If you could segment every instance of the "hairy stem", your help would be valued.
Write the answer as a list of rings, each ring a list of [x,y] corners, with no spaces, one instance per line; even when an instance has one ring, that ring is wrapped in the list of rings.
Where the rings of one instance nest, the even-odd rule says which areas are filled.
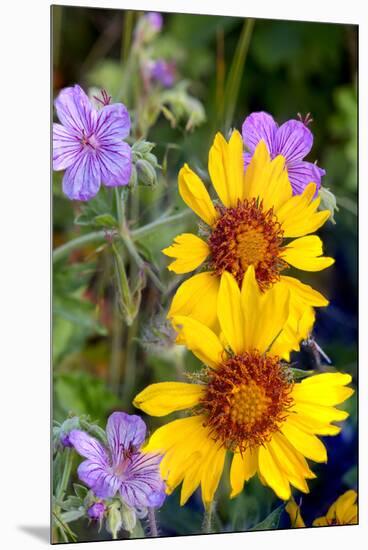
[[[106,239],[106,230],[100,230],[82,235],[56,248],[53,252],[53,262],[56,262],[68,256],[73,251],[78,249],[87,244],[93,243],[98,244],[104,242]],[[179,213],[169,216],[162,217],[140,228],[130,231],[130,237],[133,242],[138,241],[151,234],[152,232],[157,230],[168,224],[178,222],[184,219],[190,215],[191,211],[189,209]]]
[[[148,520],[150,532],[151,537],[157,537],[158,535],[158,530],[155,513],[154,508],[148,508]]]
[[[212,533],[214,532],[213,527],[213,517],[215,509],[215,501],[211,501],[205,508],[203,519],[202,528],[202,532],[206,534]]]

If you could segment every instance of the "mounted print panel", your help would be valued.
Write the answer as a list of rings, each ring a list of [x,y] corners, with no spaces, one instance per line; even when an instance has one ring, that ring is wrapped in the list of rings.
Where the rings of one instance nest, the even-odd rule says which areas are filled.
[[[153,3],[151,12],[60,6],[52,6],[52,60],[53,320],[52,543],[64,543],[349,525],[358,524],[357,474],[357,25],[157,12]]]

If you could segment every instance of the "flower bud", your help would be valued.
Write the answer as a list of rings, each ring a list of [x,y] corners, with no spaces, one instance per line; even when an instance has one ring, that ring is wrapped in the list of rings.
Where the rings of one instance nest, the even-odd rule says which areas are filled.
[[[138,178],[138,181],[147,186],[153,186],[157,184],[157,175],[155,170],[151,164],[147,160],[141,159],[137,161],[136,166]]]
[[[120,504],[118,501],[114,501],[108,509],[107,515],[106,526],[107,531],[111,533],[113,539],[117,539],[117,535],[123,525],[122,517],[120,508]]]
[[[121,516],[122,518],[123,528],[130,533],[133,531],[136,524],[137,519],[135,510],[123,502],[122,501],[121,510]]]
[[[102,519],[106,510],[106,508],[105,504],[101,501],[99,502],[95,502],[93,505],[88,508],[87,513],[90,519],[94,521],[97,521]]]

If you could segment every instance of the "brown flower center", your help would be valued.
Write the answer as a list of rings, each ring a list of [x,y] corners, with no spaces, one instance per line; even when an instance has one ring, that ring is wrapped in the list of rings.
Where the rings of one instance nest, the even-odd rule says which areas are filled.
[[[271,286],[280,279],[280,272],[288,265],[280,256],[282,249],[283,231],[271,207],[266,213],[256,199],[239,202],[237,206],[231,208],[217,207],[220,215],[213,229],[208,242],[211,252],[211,268],[220,276],[225,270],[230,272],[237,280],[240,286],[247,269],[250,265],[254,266],[257,280],[261,290],[265,290]]]
[[[231,450],[238,448],[242,451],[262,444],[269,439],[272,433],[278,430],[280,425],[285,419],[292,402],[290,395],[292,384],[289,380],[286,372],[278,357],[265,356],[256,351],[230,357],[215,371],[210,372],[205,395],[201,401],[202,412],[206,418],[205,425],[209,427],[215,439],[220,439],[226,447]]]

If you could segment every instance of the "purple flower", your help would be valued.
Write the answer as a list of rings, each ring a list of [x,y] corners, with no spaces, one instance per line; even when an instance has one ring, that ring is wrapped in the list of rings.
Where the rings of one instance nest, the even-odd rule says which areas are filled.
[[[96,502],[90,506],[87,511],[88,517],[92,520],[98,521],[98,520],[102,519],[103,516],[106,510],[106,505],[102,502]]]
[[[161,83],[165,87],[169,88],[174,85],[175,75],[175,64],[171,62],[171,63],[166,61],[162,59],[160,59],[153,62],[150,71],[151,78]]]
[[[248,116],[243,123],[242,129],[243,141],[249,152],[244,154],[245,167],[247,167],[260,140],[264,139],[272,159],[280,154],[286,158],[286,166],[294,194],[301,194],[308,183],[312,182],[316,183],[318,191],[321,183],[321,177],[325,175],[325,171],[314,164],[309,162],[303,161],[303,159],[311,150],[313,143],[313,136],[311,132],[303,122],[298,120],[290,120],[286,122],[279,127],[271,115],[265,112],[255,112]]]
[[[163,504],[165,497],[165,485],[160,475],[159,466],[163,455],[148,453],[143,453],[139,450],[146,437],[146,425],[139,416],[131,415],[121,412],[115,412],[109,417],[106,428],[108,447],[106,448],[97,440],[81,430],[72,430],[69,435],[70,440],[77,452],[87,459],[78,466],[78,476],[99,498],[113,498],[118,491],[124,503],[133,508],[152,507],[159,507]]]
[[[130,119],[126,107],[120,103],[110,105],[103,101],[103,107],[99,110],[95,109],[89,99],[79,85],[62,89],[55,101],[56,111],[61,124],[53,123],[53,170],[66,170],[63,179],[63,190],[67,197],[73,200],[88,200],[96,195],[102,182],[109,187],[127,185],[129,181],[132,167],[131,150],[130,146],[122,140],[128,136],[130,129]]]
[[[144,15],[145,20],[149,23],[154,30],[158,32],[162,29],[163,23],[163,19],[161,14],[156,12],[149,12]]]

